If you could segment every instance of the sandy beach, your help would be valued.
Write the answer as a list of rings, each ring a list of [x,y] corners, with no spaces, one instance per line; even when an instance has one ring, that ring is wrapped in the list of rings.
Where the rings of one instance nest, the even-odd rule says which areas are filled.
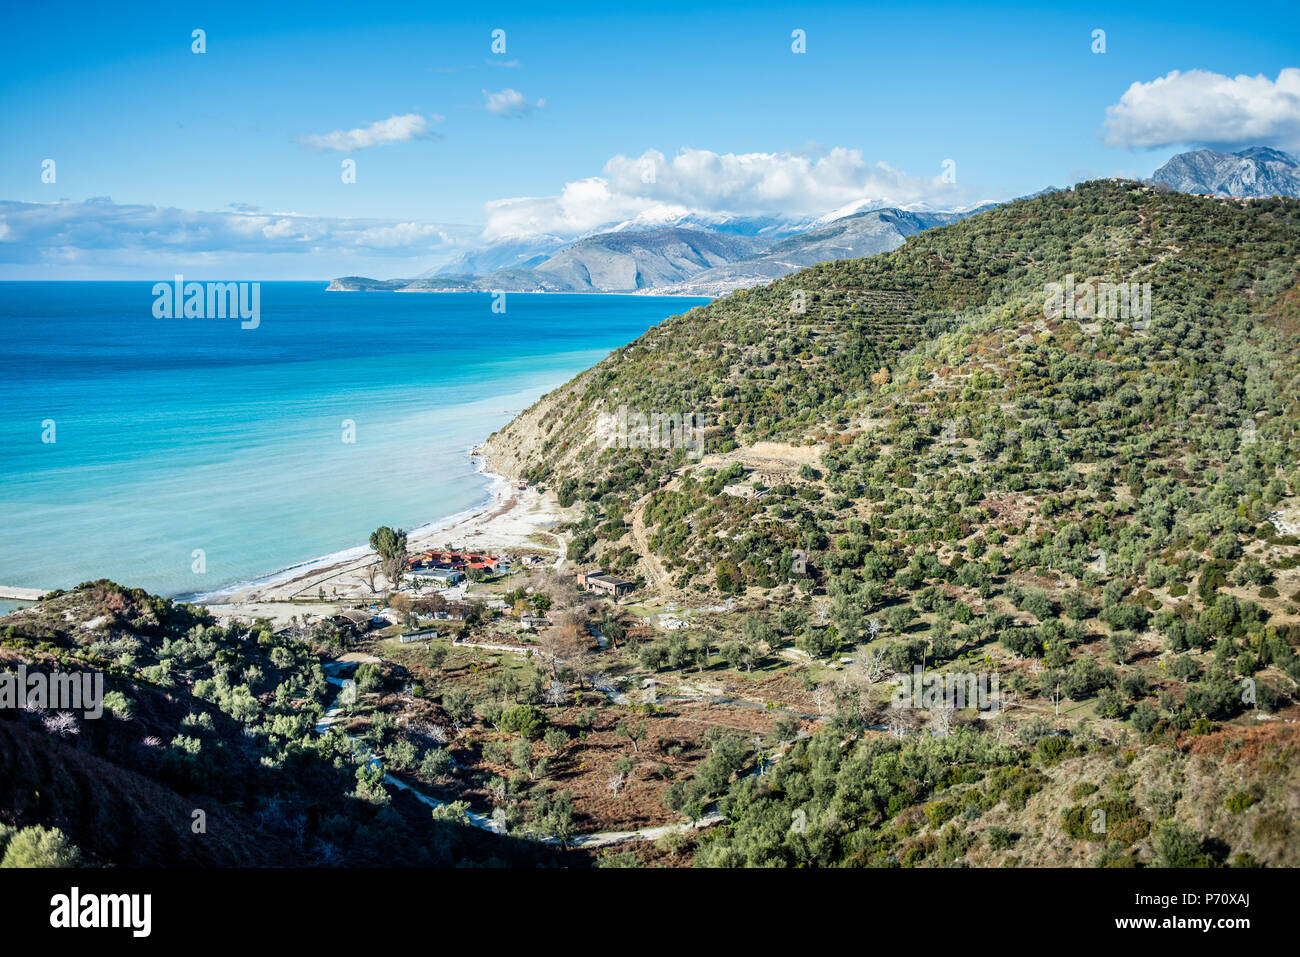
[[[266,617],[282,625],[298,615],[324,616],[384,593],[389,584],[378,567],[378,557],[367,546],[349,548],[244,586],[194,600],[222,619]],[[533,488],[520,489],[516,483],[485,471],[495,482],[490,501],[470,514],[453,517],[408,530],[408,551],[413,554],[428,548],[452,547],[463,551],[539,555],[549,558],[548,564],[562,565],[566,544],[554,528],[566,518],[553,492],[540,492]],[[375,569],[373,591],[369,575]]]

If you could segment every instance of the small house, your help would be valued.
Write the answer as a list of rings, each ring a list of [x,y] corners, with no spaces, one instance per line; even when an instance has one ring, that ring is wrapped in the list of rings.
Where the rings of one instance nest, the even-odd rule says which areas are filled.
[[[356,637],[364,634],[376,627],[384,627],[389,623],[381,618],[376,618],[370,611],[350,610],[345,610],[333,616],[328,620],[344,635],[350,637]]]
[[[452,568],[444,568],[440,567],[427,570],[421,572],[421,577],[445,583],[446,585],[455,586],[465,580],[465,575],[459,570]]]
[[[469,607],[466,603],[452,602],[448,602],[444,609],[435,612],[435,616],[436,620],[445,621],[464,621],[469,611]]]
[[[589,592],[594,592],[616,598],[620,596],[631,592],[635,586],[633,582],[621,579],[615,576],[606,574],[599,569],[595,569],[590,571],[577,573],[577,582],[579,587]]]

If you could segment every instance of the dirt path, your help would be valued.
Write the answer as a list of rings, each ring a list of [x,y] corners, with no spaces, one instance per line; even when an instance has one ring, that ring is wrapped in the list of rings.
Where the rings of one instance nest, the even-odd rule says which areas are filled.
[[[668,584],[668,577],[648,544],[646,527],[643,516],[645,506],[641,506],[633,511],[631,532],[635,551],[642,556],[648,590],[660,593],[664,592]]]
[[[505,653],[514,653],[525,655],[530,652],[535,654],[541,649],[537,645],[508,645],[465,641],[458,638],[452,643],[455,648],[472,648]]]
[[[698,464],[704,466],[719,467],[738,461],[747,468],[758,470],[776,467],[790,469],[806,464],[816,467],[820,465],[822,453],[827,449],[824,445],[807,446],[773,442],[758,442],[750,446],[744,446],[725,453],[705,455]]]
[[[582,848],[599,847],[632,841],[656,840],[670,833],[683,833],[693,830],[703,829],[722,822],[724,818],[720,812],[712,810],[697,821],[680,824],[670,824],[629,831],[613,832],[602,832],[577,836],[569,842],[571,846]]]
[[[1280,510],[1272,513],[1269,519],[1280,535],[1295,535],[1300,536],[1300,519],[1295,512],[1291,512],[1291,520],[1288,520],[1287,514]]]

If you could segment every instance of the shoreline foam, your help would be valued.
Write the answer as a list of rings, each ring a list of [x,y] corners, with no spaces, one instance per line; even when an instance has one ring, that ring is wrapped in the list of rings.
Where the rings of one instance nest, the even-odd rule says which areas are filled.
[[[370,591],[365,574],[377,561],[369,546],[355,546],[282,569],[251,583],[237,583],[209,593],[183,599],[203,606],[222,618],[266,617],[281,623],[301,614],[323,614],[364,601],[377,600],[386,588]],[[486,498],[481,504],[408,530],[408,547],[411,553],[452,542],[467,550],[521,550],[555,554],[557,568],[564,563],[565,540],[551,529],[564,517],[553,494],[519,489],[504,475],[492,471],[480,444],[469,451],[478,471],[490,479]],[[553,537],[553,545],[542,544],[536,540],[539,533]]]
[[[205,605],[224,603],[242,592],[285,584],[305,575],[364,558],[373,552],[368,544],[352,546],[289,565],[251,579],[240,580],[206,592],[183,593],[173,596],[173,600]],[[470,519],[489,510],[498,501],[500,491],[506,486],[506,477],[487,471],[485,459],[476,453],[481,446],[476,446],[468,452],[476,464],[475,473],[490,478],[484,497],[479,503],[440,519],[432,520],[408,530],[408,540],[413,544],[422,536],[426,536]]]

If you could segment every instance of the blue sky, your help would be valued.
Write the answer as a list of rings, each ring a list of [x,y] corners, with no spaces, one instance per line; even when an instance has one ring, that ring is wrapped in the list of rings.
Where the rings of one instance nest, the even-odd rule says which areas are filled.
[[[1096,4],[1039,11],[1028,5],[721,4],[702,11],[694,4],[495,4],[479,10],[428,2],[419,4],[136,4],[126,13],[106,5],[14,6],[0,45],[0,278],[149,278],[174,266],[266,278],[326,278],[343,270],[409,276],[480,240],[531,232],[573,236],[602,223],[669,215],[682,209],[807,219],[865,200],[943,206],[1010,197],[1095,176],[1148,175],[1170,155],[1198,144],[1300,146],[1300,106],[1281,71],[1300,67],[1300,6],[1262,3],[1228,17],[1221,4]],[[1218,108],[1201,110],[1210,74],[1221,74]],[[192,53],[191,30],[205,30],[207,52]],[[792,53],[791,31],[805,30],[807,53]],[[506,53],[491,53],[492,30],[506,31]],[[355,160],[356,182],[342,183],[341,162]],[[1105,30],[1106,53],[1092,53],[1094,29]],[[41,181],[45,159],[55,160],[55,183]],[[955,161],[955,183],[939,179],[947,159]]]

